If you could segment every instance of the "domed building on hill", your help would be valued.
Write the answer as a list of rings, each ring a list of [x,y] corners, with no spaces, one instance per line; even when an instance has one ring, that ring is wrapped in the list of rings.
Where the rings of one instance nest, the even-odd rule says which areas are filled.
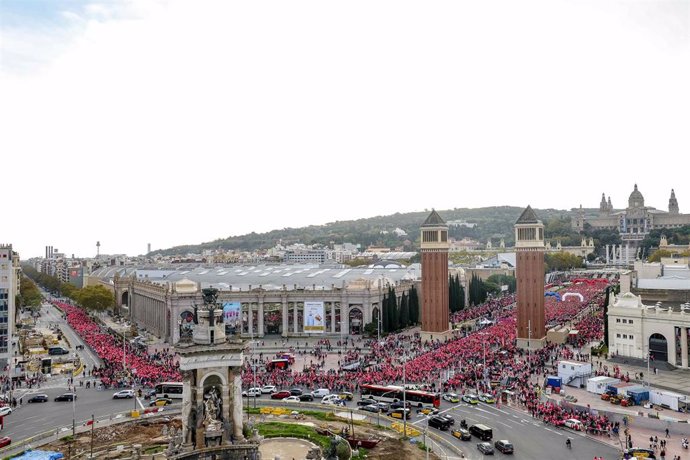
[[[601,229],[617,230],[620,234],[623,241],[635,245],[641,241],[651,230],[675,228],[690,224],[690,214],[680,214],[677,200],[673,188],[669,199],[668,212],[645,205],[644,197],[635,183],[634,188],[629,197],[627,209],[619,210],[614,210],[609,196],[608,201],[603,193],[597,215],[587,215],[582,207],[572,210],[577,213],[572,219],[572,228],[577,231],[582,231],[588,223],[594,230]]]

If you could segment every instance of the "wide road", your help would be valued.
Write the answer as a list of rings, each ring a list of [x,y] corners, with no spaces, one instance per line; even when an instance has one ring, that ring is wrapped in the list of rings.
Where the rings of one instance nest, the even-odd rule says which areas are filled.
[[[1,435],[11,437],[13,441],[18,441],[56,428],[71,427],[73,418],[73,402],[55,402],[54,397],[66,392],[67,388],[49,388],[32,390],[23,396],[24,405],[16,407],[12,414],[5,417],[5,427]],[[93,415],[97,418],[120,412],[132,410],[135,403],[133,399],[113,399],[112,395],[117,390],[105,390],[87,389],[77,387],[77,399],[74,404],[75,423],[79,424],[89,419]],[[50,401],[43,403],[26,403],[31,396],[38,393],[48,395]],[[137,400],[138,409],[143,409],[142,403],[148,406],[148,400]],[[71,434],[71,431],[64,434]]]
[[[506,438],[514,445],[515,453],[510,457],[496,451],[494,458],[536,459],[583,460],[601,456],[608,460],[616,460],[620,458],[619,451],[611,446],[590,438],[581,433],[566,429],[559,429],[552,426],[547,426],[541,421],[533,418],[526,413],[503,405],[499,408],[492,404],[480,403],[474,406],[465,403],[451,404],[444,401],[441,406],[441,413],[452,416],[456,421],[454,427],[459,427],[462,419],[466,420],[468,426],[479,423],[489,426],[493,432],[493,441]],[[476,445],[481,441],[474,437],[469,441],[461,441],[453,437],[448,430],[444,432],[429,427],[429,430],[461,444],[467,458],[472,459],[482,459],[486,457],[477,450]],[[412,425],[423,431],[426,424],[426,417],[412,418]],[[565,442],[569,436],[572,440],[573,449],[567,449]]]
[[[493,441],[506,438],[514,445],[515,453],[509,456],[496,451],[493,458],[508,458],[530,460],[550,459],[569,460],[588,460],[598,456],[610,460],[617,460],[621,457],[618,449],[578,432],[567,429],[560,429],[547,425],[524,412],[503,405],[499,408],[492,404],[480,403],[474,406],[462,402],[457,404],[441,401],[440,413],[452,416],[456,421],[454,426],[459,428],[461,420],[465,419],[468,425],[481,423],[493,429]],[[452,436],[450,431],[442,431],[428,427],[428,431],[443,438],[462,449],[467,459],[480,459],[489,458],[478,451],[476,445],[481,441],[474,436],[471,441],[462,441]],[[423,433],[426,428],[426,416],[414,413],[414,417],[407,422]],[[266,394],[259,398],[259,405],[271,405],[271,401]],[[357,409],[356,402],[359,398],[355,395],[355,400],[348,403],[345,409]],[[572,440],[572,449],[567,449],[565,442],[569,436]],[[381,421],[388,425],[390,420],[386,417],[381,417]],[[324,410],[333,410],[332,406],[324,405]],[[244,398],[245,404],[252,405],[252,401]],[[299,407],[299,403],[288,406],[295,408]],[[360,413],[370,415],[365,411]],[[452,451],[446,454],[452,456]],[[371,419],[376,420],[375,414]]]

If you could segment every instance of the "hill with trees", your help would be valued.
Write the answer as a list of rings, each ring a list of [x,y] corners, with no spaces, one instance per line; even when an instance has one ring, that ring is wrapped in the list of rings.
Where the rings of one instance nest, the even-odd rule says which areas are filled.
[[[344,221],[338,221],[319,226],[315,225],[299,228],[285,228],[264,233],[254,233],[229,237],[199,244],[184,245],[162,250],[153,251],[150,255],[175,255],[195,253],[214,249],[249,251],[267,249],[274,246],[280,240],[284,246],[295,243],[329,245],[333,243],[338,244],[346,242],[358,244],[365,248],[371,245],[390,247],[404,247],[408,250],[418,249],[419,229],[431,210],[418,211]],[[525,208],[507,206],[478,208],[457,208],[450,210],[437,210],[446,221],[463,221],[469,225],[458,225],[449,227],[449,237],[459,239],[466,237],[485,243],[490,239],[495,247],[503,237],[506,246],[512,246],[514,241],[513,225]],[[544,209],[535,211],[546,227],[546,237],[561,238],[562,245],[579,244],[581,236],[570,230],[571,212],[565,210]],[[407,236],[397,236],[393,231],[399,228],[406,232]]]

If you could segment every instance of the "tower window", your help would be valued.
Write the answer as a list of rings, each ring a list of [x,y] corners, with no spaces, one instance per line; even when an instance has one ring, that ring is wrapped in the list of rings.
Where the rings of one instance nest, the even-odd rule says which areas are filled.
[[[447,242],[447,231],[444,230],[440,232],[441,237],[440,241],[445,242]]]

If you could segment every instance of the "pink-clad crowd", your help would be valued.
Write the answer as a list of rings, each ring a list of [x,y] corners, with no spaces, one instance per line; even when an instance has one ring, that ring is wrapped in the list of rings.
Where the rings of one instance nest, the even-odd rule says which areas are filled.
[[[576,418],[593,431],[605,432],[612,427],[605,417],[594,416],[587,412],[580,413],[548,403],[539,403],[539,388],[529,377],[547,375],[556,360],[573,358],[573,351],[564,345],[549,344],[541,350],[531,353],[528,360],[523,351],[516,348],[516,321],[513,295],[498,299],[492,299],[484,304],[466,309],[453,315],[453,321],[466,321],[485,317],[495,323],[488,327],[444,341],[422,341],[419,335],[397,334],[386,337],[381,343],[371,340],[365,343],[368,353],[358,348],[349,351],[343,363],[359,360],[365,367],[352,371],[311,369],[301,372],[288,369],[269,372],[259,371],[254,379],[251,365],[245,364],[243,383],[247,386],[273,384],[280,388],[296,386],[311,388],[323,387],[338,390],[355,391],[363,384],[402,384],[403,377],[402,363],[406,361],[405,376],[408,383],[420,384],[435,391],[454,392],[478,391],[496,394],[495,382],[501,382],[511,387],[516,395],[516,401],[538,417],[550,423],[559,424],[570,418]],[[573,321],[579,332],[576,341],[577,346],[602,339],[602,308],[604,300],[602,286],[581,283],[562,288],[559,292],[562,296],[568,292],[581,294],[584,300],[574,296],[567,296],[563,301],[551,296],[545,299],[546,324],[553,325]]]
[[[172,354],[159,352],[152,354],[129,347],[123,351],[122,337],[116,337],[110,333],[103,330],[83,309],[63,302],[55,301],[54,305],[64,312],[67,322],[93,350],[101,359],[105,365],[90,370],[90,375],[99,378],[106,387],[118,388],[132,385],[131,377],[139,386],[150,387],[161,381],[181,381],[181,376]],[[125,355],[125,362],[128,370],[123,368],[123,352]]]
[[[559,425],[569,418],[580,419],[587,428],[606,433],[612,426],[605,417],[594,416],[587,412],[573,412],[565,408],[539,401],[539,385],[533,383],[531,377],[547,375],[556,360],[572,358],[573,352],[567,346],[551,344],[526,356],[523,351],[516,348],[516,317],[514,294],[468,308],[451,316],[454,323],[483,318],[493,322],[490,326],[470,332],[455,332],[455,336],[446,340],[421,340],[419,334],[392,334],[380,341],[367,340],[361,348],[352,340],[352,347],[341,357],[341,364],[360,362],[360,367],[353,370],[328,369],[315,365],[300,371],[289,369],[266,370],[265,364],[272,358],[257,359],[258,371],[253,376],[251,360],[247,359],[242,376],[244,387],[272,384],[280,388],[301,387],[313,389],[321,387],[356,392],[363,383],[402,384],[404,362],[407,382],[418,384],[436,391],[453,392],[479,391],[496,394],[495,383],[500,382],[514,391],[516,403],[523,405],[535,417],[542,418],[545,422]],[[580,283],[560,288],[561,299],[566,292],[581,294],[584,301],[572,295],[561,301],[554,297],[545,297],[546,324],[555,325],[573,321],[579,332],[575,345],[579,347],[602,338],[601,316],[604,299],[602,286]],[[121,339],[105,331],[80,308],[61,302],[54,302],[64,313],[69,324],[102,359],[105,366],[93,369],[92,375],[100,378],[104,385],[116,387],[131,384],[130,375],[123,367],[123,349]],[[127,347],[126,365],[137,370],[134,379],[141,386],[151,386],[161,381],[180,381],[181,376],[172,355],[165,353],[150,354]],[[324,353],[332,352],[330,344],[322,344]]]

